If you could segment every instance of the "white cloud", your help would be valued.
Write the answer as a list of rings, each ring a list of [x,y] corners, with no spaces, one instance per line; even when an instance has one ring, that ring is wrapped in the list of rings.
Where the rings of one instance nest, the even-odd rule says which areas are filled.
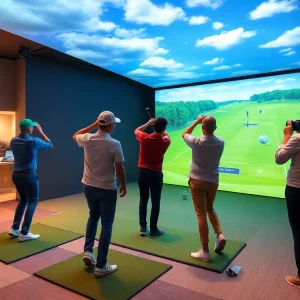
[[[209,37],[205,37],[205,38],[201,40],[197,40],[196,45],[196,47],[212,47],[217,49],[218,50],[226,50],[232,47],[241,43],[246,39],[250,38],[256,35],[256,31],[246,31],[242,28],[237,28],[239,29],[231,30],[233,31],[224,32],[219,35],[214,35]]]
[[[153,85],[156,87],[164,87],[168,86],[177,85],[183,82],[180,81],[163,81],[161,82]]]
[[[243,65],[239,64],[236,64],[232,65],[225,65],[213,68],[213,70],[217,70],[215,71],[222,70],[228,70],[236,67],[240,67]]]
[[[216,30],[222,29],[224,26],[224,24],[220,22],[214,22],[213,25],[213,29]]]
[[[125,20],[129,22],[133,22],[139,24],[143,24],[158,25],[167,26],[176,21],[177,20],[181,20],[185,18],[185,14],[182,8],[174,6],[166,2],[164,5],[157,5],[153,4],[150,0],[127,0],[125,7]]]
[[[167,78],[178,79],[196,79],[201,77],[205,75],[203,74],[196,74],[193,72],[185,71],[181,71],[177,72],[173,71],[174,72],[170,72],[165,75]]]
[[[286,53],[285,52],[284,56],[291,56],[296,54],[296,52],[295,51],[291,51]]]
[[[162,48],[158,48],[155,53],[158,55],[161,55],[166,54],[170,51],[169,50]]]
[[[86,30],[90,32],[95,32],[100,30],[103,31],[109,32],[115,29],[117,26],[115,23],[111,22],[104,22],[95,17],[90,19],[85,23]]]
[[[188,21],[190,25],[201,25],[206,23],[209,19],[208,17],[204,16],[193,16],[188,20],[190,21]]]
[[[33,35],[45,33],[58,33],[66,31],[72,31],[79,30],[82,32],[111,31],[116,28],[116,24],[112,22],[103,22],[100,18],[103,14],[105,6],[108,4],[112,4],[116,6],[121,5],[125,0],[84,0],[80,1],[64,0],[59,0],[45,1],[41,0],[31,1],[22,1],[0,0],[0,20],[1,28],[10,31],[18,33],[25,33]]]
[[[294,29],[285,31],[286,32],[275,40],[259,46],[261,48],[274,48],[285,47],[294,46],[300,44],[300,26],[299,26],[295,28]]]
[[[250,75],[260,73],[259,71],[253,70],[245,70],[241,71],[237,71],[232,73],[233,76],[236,76],[241,75],[239,76],[246,75]]]
[[[285,87],[283,84],[281,84],[277,85],[268,87],[268,90],[271,91],[282,89]]]
[[[159,47],[159,42],[164,39],[162,37],[150,38],[137,38],[121,39],[114,37],[107,37],[95,34],[95,35],[82,34],[73,32],[69,33],[64,33],[57,36],[64,44],[65,48],[72,49],[80,47],[89,48],[91,49],[96,48],[101,51],[105,49],[115,49],[122,50],[122,52],[133,52],[140,51],[153,54],[161,51]]]
[[[293,63],[290,65],[293,65],[300,66],[300,61],[298,62]]]
[[[279,53],[282,53],[292,51],[292,48],[287,48],[280,50]]]
[[[206,65],[214,65],[220,63],[221,63],[225,60],[221,58],[215,58],[209,61],[204,62],[203,64]]]
[[[294,78],[288,78],[284,79],[279,79],[275,80],[276,85],[277,84],[280,84],[286,82],[294,81],[296,79]]]
[[[122,28],[117,28],[114,32],[115,35],[120,38],[128,38],[139,37],[143,37],[146,29],[145,28],[137,29],[139,30],[133,29],[129,30]]]
[[[218,8],[222,5],[224,1],[222,0],[186,0],[186,5],[189,7],[197,7],[201,6],[208,7],[213,9],[217,9]]]
[[[255,82],[253,81],[248,81],[244,82],[240,84],[234,85],[237,87],[245,86],[249,86],[255,84]]]
[[[93,62],[97,62],[101,61],[101,66],[107,66],[113,64],[122,64],[128,62],[129,60],[125,58],[119,57],[113,57],[106,53],[101,53],[96,51],[79,49],[74,49],[72,50],[67,50],[66,52],[67,54],[86,61]]]
[[[155,56],[156,57],[152,57],[148,58],[139,65],[142,67],[152,68],[163,69],[178,69],[183,67],[183,64],[175,62],[173,59],[169,59],[169,60],[164,58]]]
[[[134,38],[122,39],[115,37],[107,37],[97,34],[90,34],[71,32],[58,35],[57,37],[63,44],[64,48],[67,48],[66,53],[88,61],[96,64],[105,65],[116,63],[123,63],[130,60],[140,58],[138,59],[143,59],[148,56],[155,56],[167,52],[167,50],[159,47],[159,43],[163,38],[159,37],[153,38]]]
[[[272,80],[274,79],[264,79],[266,80],[262,80],[256,83],[260,84],[264,84],[270,82],[274,81]]]
[[[227,70],[231,69],[231,66],[227,65],[222,65],[224,66],[221,66],[213,68],[213,70]]]
[[[263,18],[267,18],[280,13],[288,13],[296,9],[297,9],[296,2],[295,0],[269,0],[264,2],[263,2],[253,11],[249,13],[249,17],[251,20],[255,20]]]
[[[186,71],[192,71],[200,68],[197,66],[192,66],[190,67],[185,68]]]
[[[159,73],[155,71],[146,69],[142,69],[138,68],[138,69],[128,72],[127,75],[132,76],[143,76],[143,77],[147,76],[154,77],[160,76],[160,73]]]

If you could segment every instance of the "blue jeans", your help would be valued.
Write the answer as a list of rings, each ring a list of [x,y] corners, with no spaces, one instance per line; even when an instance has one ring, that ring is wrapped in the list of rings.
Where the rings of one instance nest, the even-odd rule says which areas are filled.
[[[13,175],[12,180],[20,196],[20,200],[16,209],[12,228],[15,230],[19,230],[20,226],[24,213],[25,213],[24,221],[22,226],[21,233],[26,235],[29,231],[32,221],[33,216],[35,212],[38,203],[39,197],[39,181],[37,173],[33,171],[31,172],[14,172]]]
[[[286,187],[285,194],[288,212],[288,214],[289,220],[293,235],[294,243],[294,251],[297,269],[298,269],[298,275],[300,278],[300,220],[299,216],[300,208],[300,188],[298,188],[292,187],[287,185]]]
[[[147,208],[149,197],[149,191],[151,191],[151,197],[152,205],[150,221],[150,231],[157,231],[157,224],[160,211],[160,205],[161,195],[163,184],[163,173],[161,172],[148,169],[144,168],[138,168],[138,183],[140,192],[139,215],[140,223],[140,227],[146,228],[147,224]]]
[[[102,227],[99,241],[98,250],[97,263],[95,267],[102,268],[106,265],[107,261],[107,256],[112,234],[112,228],[114,220],[117,200],[117,190],[107,190],[99,188],[89,186],[85,185],[85,195],[90,210],[89,217],[86,230],[86,239],[84,249],[85,252],[93,253],[93,248],[99,220],[101,217],[101,223]]]

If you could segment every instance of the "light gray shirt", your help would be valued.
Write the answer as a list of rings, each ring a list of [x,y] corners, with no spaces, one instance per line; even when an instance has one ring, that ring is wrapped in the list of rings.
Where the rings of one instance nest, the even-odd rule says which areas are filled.
[[[287,161],[291,159],[291,164],[288,173],[286,182],[289,186],[293,187],[300,188],[300,134],[298,133],[293,135],[287,143],[288,144],[281,144],[277,150],[275,155],[275,159],[276,163],[281,165],[286,163]]]
[[[192,160],[189,177],[193,179],[201,180],[211,182],[219,183],[219,167],[220,161],[224,148],[224,141],[222,138],[214,136],[209,136],[205,135],[201,137],[196,137],[189,134],[184,135],[184,139],[187,144],[192,150]]]
[[[98,131],[97,133],[93,134],[88,133],[84,134],[80,134],[76,136],[77,142],[79,146],[84,148],[84,172],[82,182],[86,185],[104,189],[112,190],[117,188],[116,183],[116,178],[115,163],[124,161],[124,158],[120,142],[112,138],[109,133]]]

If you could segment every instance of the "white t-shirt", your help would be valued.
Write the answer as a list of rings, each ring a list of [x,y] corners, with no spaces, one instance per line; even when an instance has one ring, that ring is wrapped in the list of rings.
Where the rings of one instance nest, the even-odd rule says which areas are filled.
[[[196,137],[189,134],[184,135],[184,139],[187,144],[192,150],[192,161],[189,178],[211,182],[219,183],[219,167],[220,161],[224,148],[224,139],[214,136],[209,136],[205,135],[201,137]]]
[[[84,134],[80,134],[76,136],[77,142],[79,146],[84,148],[84,172],[82,180],[82,183],[94,187],[110,190],[117,189],[116,178],[115,163],[124,161],[124,158],[122,148],[120,142],[114,139],[107,132],[98,131],[97,133],[93,134],[88,133]]]

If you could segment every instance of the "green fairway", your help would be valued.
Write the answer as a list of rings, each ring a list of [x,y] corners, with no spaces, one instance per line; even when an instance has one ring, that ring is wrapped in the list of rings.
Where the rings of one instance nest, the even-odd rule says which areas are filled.
[[[207,113],[217,119],[217,127],[216,135],[222,137],[225,141],[225,148],[220,165],[221,168],[230,168],[239,169],[240,174],[235,175],[226,173],[220,173],[220,190],[269,196],[282,198],[284,194],[285,180],[289,165],[276,165],[274,158],[275,152],[282,140],[283,136],[283,130],[286,120],[291,119],[299,119],[300,110],[298,102],[273,101],[261,103],[254,102],[250,102],[235,103],[223,106]],[[186,145],[181,136],[183,129],[170,132],[172,141],[171,145],[166,154],[164,160],[164,182],[169,184],[182,185],[187,185],[190,166],[192,157],[190,148]],[[266,135],[269,140],[267,144],[261,144],[258,138],[262,135]],[[202,134],[200,125],[193,131],[193,135],[199,136]],[[247,120],[246,111],[248,110],[249,114],[248,119],[249,124],[256,124],[258,125],[246,127]],[[260,115],[260,109],[263,111]]]

